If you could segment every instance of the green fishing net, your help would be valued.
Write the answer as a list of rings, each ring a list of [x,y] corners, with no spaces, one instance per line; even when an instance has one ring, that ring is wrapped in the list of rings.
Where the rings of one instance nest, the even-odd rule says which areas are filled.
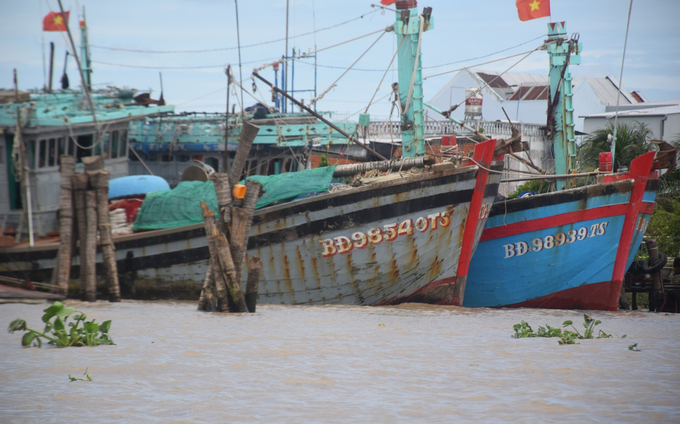
[[[247,180],[253,180],[262,184],[264,193],[257,202],[256,209],[262,208],[278,201],[293,199],[305,193],[313,193],[324,192],[329,189],[335,168],[335,166],[328,166],[299,171],[267,176],[256,175],[247,177]]]
[[[203,222],[202,211],[199,200],[205,202],[213,212],[217,212],[217,199],[212,181],[203,182],[197,181],[185,181],[177,185],[174,189],[152,192],[147,195],[139,210],[137,217],[133,225],[133,230],[146,230],[174,228]]]
[[[138,214],[133,226],[133,230],[148,230],[174,228],[203,222],[202,212],[199,201],[205,202],[210,209],[217,214],[217,201],[213,182],[186,181],[181,183],[171,190],[152,192],[147,195],[139,210]],[[255,175],[246,178],[262,184],[264,193],[257,202],[256,209],[270,205],[276,202],[294,199],[302,194],[324,192],[329,190],[335,167],[330,166],[268,176]]]

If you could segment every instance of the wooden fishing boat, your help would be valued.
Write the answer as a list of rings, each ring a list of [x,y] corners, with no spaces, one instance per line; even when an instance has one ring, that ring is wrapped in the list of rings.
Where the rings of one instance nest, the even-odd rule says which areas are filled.
[[[491,140],[476,145],[472,157],[458,158],[457,162],[430,166],[425,172],[407,174],[398,172],[375,183],[259,209],[255,214],[248,244],[247,256],[260,256],[263,265],[258,303],[375,305],[417,300],[434,302],[442,299],[461,305],[470,261],[487,218],[490,206],[497,194],[502,162],[493,162],[515,140],[501,141]],[[134,297],[197,298],[207,269],[208,251],[203,224],[121,236],[115,239],[118,270],[123,293]],[[422,85],[418,47],[422,32],[433,28],[428,7],[419,15],[415,0],[397,3],[395,30],[400,47],[399,62],[399,86],[402,109],[402,142],[405,155],[422,166],[430,163],[424,157]],[[0,273],[17,277],[38,280],[47,278],[53,267],[57,245],[40,246],[0,249]],[[402,163],[367,163],[365,167],[406,169]],[[434,284],[437,290],[425,294],[422,289]],[[74,275],[78,272],[78,264],[73,267]]]

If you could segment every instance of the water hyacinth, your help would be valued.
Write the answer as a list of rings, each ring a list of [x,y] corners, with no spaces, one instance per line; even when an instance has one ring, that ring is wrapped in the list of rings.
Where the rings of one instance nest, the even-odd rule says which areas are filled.
[[[42,321],[46,324],[42,332],[27,327],[26,321],[20,318],[11,322],[7,330],[11,333],[18,331],[26,331],[21,341],[23,348],[32,346],[41,347],[43,338],[56,347],[83,346],[114,345],[108,334],[111,326],[111,320],[104,321],[101,325],[94,320],[86,321],[86,315],[72,307],[68,307],[57,301],[43,311]]]

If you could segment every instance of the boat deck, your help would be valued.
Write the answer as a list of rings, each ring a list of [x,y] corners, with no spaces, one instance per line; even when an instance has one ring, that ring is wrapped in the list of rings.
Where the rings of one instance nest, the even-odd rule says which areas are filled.
[[[0,304],[5,303],[10,303],[30,301],[43,301],[60,300],[66,298],[62,295],[40,291],[28,290],[21,288],[8,286],[0,284]]]

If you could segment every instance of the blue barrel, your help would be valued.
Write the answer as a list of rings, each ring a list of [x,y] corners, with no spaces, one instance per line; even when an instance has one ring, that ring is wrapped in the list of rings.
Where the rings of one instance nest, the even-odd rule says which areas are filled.
[[[130,197],[144,197],[148,192],[163,190],[171,190],[167,181],[161,177],[148,175],[135,175],[123,177],[113,179],[109,181],[109,192],[108,196],[109,200]]]

